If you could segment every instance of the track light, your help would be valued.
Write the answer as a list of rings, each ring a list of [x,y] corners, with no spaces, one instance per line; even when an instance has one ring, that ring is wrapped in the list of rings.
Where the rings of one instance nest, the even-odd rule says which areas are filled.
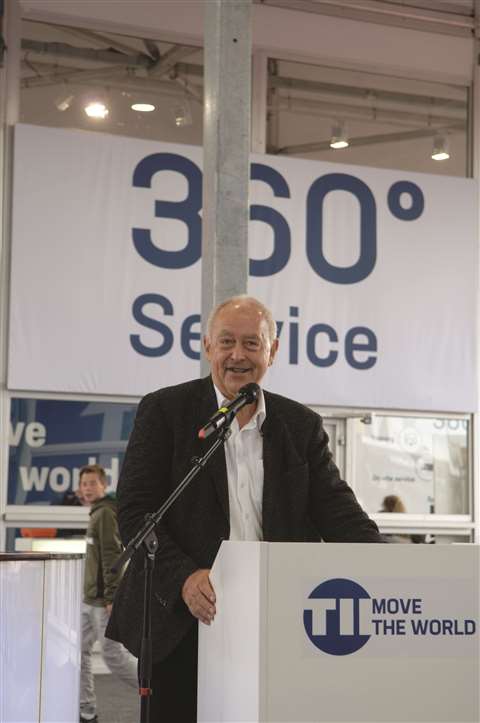
[[[437,134],[434,139],[433,150],[431,157],[434,160],[440,161],[450,159],[449,146],[448,139],[446,135],[442,134]]]
[[[70,108],[74,97],[73,93],[68,95],[63,95],[58,97],[54,102],[56,107],[59,111],[63,112]]]
[[[173,114],[176,127],[183,127],[192,125],[192,117],[191,108],[188,100],[185,99],[177,103],[176,103],[173,109]]]
[[[97,101],[92,101],[87,104],[84,109],[86,114],[91,118],[100,119],[104,119],[109,115],[109,110],[103,102],[96,100]]]
[[[148,103],[135,103],[131,105],[131,109],[138,112],[151,112],[155,110],[155,105]]]
[[[332,127],[332,133],[330,143],[330,147],[333,149],[340,149],[345,148],[349,146],[349,141],[344,122],[336,122]]]

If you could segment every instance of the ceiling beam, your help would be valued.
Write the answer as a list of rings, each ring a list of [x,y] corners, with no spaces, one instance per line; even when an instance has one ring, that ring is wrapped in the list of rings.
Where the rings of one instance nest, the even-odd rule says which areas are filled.
[[[154,61],[158,61],[160,57],[160,50],[158,44],[154,41],[144,38],[143,42],[149,54]]]
[[[355,147],[396,142],[407,141],[423,138],[434,137],[440,129],[420,129],[418,130],[358,137],[349,138],[349,147]],[[310,143],[286,146],[275,150],[270,149],[270,152],[279,155],[294,155],[324,151],[330,149],[330,140]],[[446,129],[441,129],[452,131],[459,130],[463,130],[463,128],[453,125]]]
[[[133,45],[118,40],[107,35],[85,29],[76,28],[68,26],[60,25],[56,27],[73,36],[88,40],[95,44],[98,44],[106,49],[112,49],[127,55],[135,54],[139,53],[138,48]]]
[[[189,46],[176,45],[160,56],[157,62],[152,65],[149,70],[149,75],[160,77],[169,73],[177,64],[180,61],[192,54],[198,51],[198,48]]]
[[[149,67],[152,60],[143,54],[127,55],[114,50],[97,50],[89,48],[79,48],[64,43],[50,42],[44,42],[26,39],[22,39],[21,44],[22,50],[32,52],[36,54],[56,57],[64,59],[79,60],[97,63],[104,63],[108,65],[118,65],[134,67]]]
[[[283,112],[299,113],[339,120],[346,119],[372,121],[398,126],[423,127],[436,127],[460,122],[465,123],[467,119],[457,114],[446,115],[422,113],[415,113],[406,111],[365,107],[349,104],[312,100],[301,98],[281,98],[277,102],[277,108]],[[270,112],[275,112],[275,107],[269,107]]]
[[[74,82],[78,81],[83,82],[91,79],[104,78],[109,78],[127,71],[118,65],[113,67],[107,67],[92,69],[76,69],[72,68],[59,70],[56,68],[54,72],[48,72],[43,75],[40,73],[35,76],[26,77],[21,79],[20,84],[21,88],[26,89],[30,88],[45,87]],[[29,63],[29,66],[35,70],[35,64]]]
[[[409,6],[384,0],[255,0],[255,3],[288,9],[385,25],[436,33],[466,37],[472,37],[474,32],[474,19],[469,15]],[[453,7],[450,2],[448,7]]]
[[[328,92],[341,97],[352,99],[368,100],[372,98],[376,101],[389,101],[414,105],[426,105],[436,109],[461,109],[466,112],[467,105],[466,101],[421,94],[387,91],[379,89],[362,88],[335,83],[281,76],[270,76],[269,81],[271,87],[294,91],[302,91],[316,93]]]

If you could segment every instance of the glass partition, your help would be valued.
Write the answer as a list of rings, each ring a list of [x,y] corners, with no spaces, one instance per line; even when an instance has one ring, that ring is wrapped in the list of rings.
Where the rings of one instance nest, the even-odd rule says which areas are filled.
[[[469,475],[470,443],[470,424],[468,419],[403,416],[372,415],[350,421],[352,435],[353,485],[366,510],[371,514],[380,513],[427,515],[471,515]]]

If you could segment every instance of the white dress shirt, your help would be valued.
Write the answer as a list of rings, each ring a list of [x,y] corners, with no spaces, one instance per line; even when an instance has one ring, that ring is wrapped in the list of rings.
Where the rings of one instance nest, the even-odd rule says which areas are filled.
[[[230,524],[230,540],[246,540],[259,541],[263,540],[262,521],[262,505],[264,474],[263,463],[263,438],[260,430],[266,416],[265,402],[263,392],[261,388],[258,396],[256,410],[251,420],[240,429],[237,418],[233,420],[231,427],[232,433],[225,445],[225,451],[228,485]],[[226,400],[215,385],[215,389],[219,409]]]

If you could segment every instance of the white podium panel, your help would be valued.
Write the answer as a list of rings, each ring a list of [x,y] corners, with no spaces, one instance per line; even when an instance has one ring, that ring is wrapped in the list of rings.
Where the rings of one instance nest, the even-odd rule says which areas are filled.
[[[82,583],[83,573],[83,559],[52,559],[46,564],[45,577],[44,629],[43,638],[44,643],[41,706],[41,721],[47,723],[65,723],[74,715],[73,721],[77,720],[79,708],[79,680],[81,660],[81,603],[83,595]]]
[[[217,598],[217,616],[211,627],[200,625],[199,648],[199,721],[226,721],[354,723],[478,723],[480,717],[479,692],[479,546],[461,546],[346,544],[311,544],[223,542],[211,575]]]
[[[40,695],[41,639],[43,596],[43,561],[32,561],[27,565],[19,561],[0,562],[0,723],[24,723],[28,721],[38,721],[39,716],[38,703]]]
[[[70,556],[0,554],[0,723],[70,723],[79,719],[79,685],[81,648],[80,611],[82,592],[82,558]]]

